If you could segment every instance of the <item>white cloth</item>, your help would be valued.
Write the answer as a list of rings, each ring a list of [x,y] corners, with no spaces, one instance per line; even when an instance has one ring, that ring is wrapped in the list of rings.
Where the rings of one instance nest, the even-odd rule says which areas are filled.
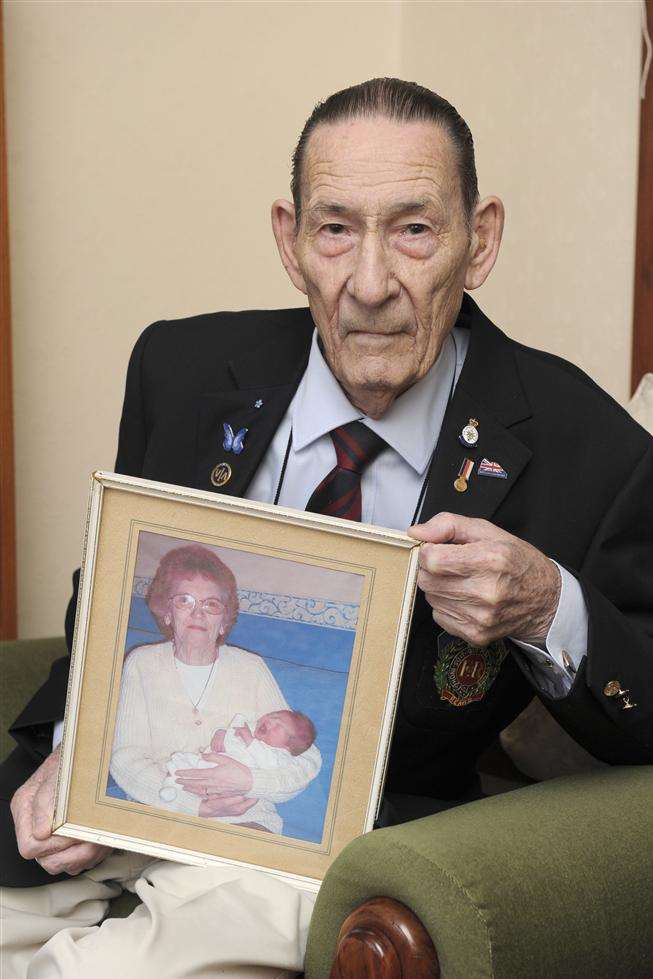
[[[315,894],[258,871],[225,865],[195,867],[124,852],[114,852],[96,867],[72,879],[30,888],[2,888],[0,894],[2,913],[2,979],[145,979],[178,979],[190,976],[196,979],[289,979],[302,969],[305,945]],[[136,894],[141,902],[128,918],[110,918],[99,926],[111,900],[124,889]]]
[[[397,399],[380,420],[369,419],[351,404],[324,359],[314,333],[307,367],[294,397],[246,494],[249,499],[267,502],[274,501],[291,430],[292,443],[279,500],[280,505],[303,510],[312,492],[336,464],[336,454],[329,432],[339,426],[359,419],[383,438],[389,445],[364,471],[361,481],[362,521],[405,531],[411,524],[431,456],[437,444],[453,381],[455,388],[469,345],[469,331],[454,327],[437,360],[426,375]],[[534,681],[550,696],[562,697],[570,690],[576,672],[587,651],[588,614],[580,584],[567,570],[557,565],[563,581],[556,614],[544,644],[536,645],[516,641],[528,658]]]

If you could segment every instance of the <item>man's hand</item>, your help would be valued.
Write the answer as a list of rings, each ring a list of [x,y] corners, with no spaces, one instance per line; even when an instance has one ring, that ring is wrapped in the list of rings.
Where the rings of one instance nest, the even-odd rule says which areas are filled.
[[[176,779],[185,791],[201,796],[211,795],[224,796],[243,795],[251,790],[253,782],[251,771],[239,762],[223,754],[214,754],[210,751],[202,754],[204,761],[214,762],[213,767],[209,768],[190,769],[184,770],[180,769],[175,772]]]
[[[65,872],[72,876],[97,865],[111,852],[111,848],[97,844],[82,842],[64,837],[52,835],[51,830],[54,812],[54,803],[60,751],[58,746],[34,773],[15,793],[10,804],[14,821],[19,852],[24,859],[36,859],[43,869],[53,875]]]
[[[442,628],[476,646],[484,646],[496,639],[506,637],[534,643],[544,642],[556,612],[561,588],[560,574],[555,564],[533,546],[486,521],[442,512],[425,523],[408,529],[409,535],[421,541],[418,583],[433,610],[433,617]]]

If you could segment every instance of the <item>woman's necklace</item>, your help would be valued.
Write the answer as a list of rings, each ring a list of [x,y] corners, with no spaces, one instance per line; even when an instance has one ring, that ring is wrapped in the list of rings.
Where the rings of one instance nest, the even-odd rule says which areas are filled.
[[[194,715],[199,714],[199,705],[205,694],[214,672],[218,657],[217,655],[216,655],[203,687],[199,696],[196,701],[191,698],[187,688],[182,677],[182,685],[186,694],[192,705]],[[178,660],[175,654],[176,648],[173,641],[173,660],[178,673]],[[202,722],[198,719],[195,724],[199,726]],[[183,664],[187,665],[191,664]]]

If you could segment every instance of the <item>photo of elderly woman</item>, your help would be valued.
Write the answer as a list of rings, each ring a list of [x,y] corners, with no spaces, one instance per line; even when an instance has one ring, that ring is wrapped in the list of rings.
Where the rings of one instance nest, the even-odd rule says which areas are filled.
[[[107,794],[168,811],[206,818],[216,826],[227,823],[315,842],[321,840],[355,632],[362,579],[357,575],[308,566],[274,557],[186,541],[140,531]]]

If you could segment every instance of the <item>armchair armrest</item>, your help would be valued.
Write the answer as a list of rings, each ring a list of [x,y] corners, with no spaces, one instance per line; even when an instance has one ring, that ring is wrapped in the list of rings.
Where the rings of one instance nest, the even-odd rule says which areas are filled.
[[[0,665],[3,687],[0,727],[0,760],[4,759],[8,753],[16,747],[16,741],[8,734],[7,729],[37,690],[46,681],[52,662],[68,653],[64,637],[51,638],[4,641],[0,642]]]
[[[349,844],[331,866],[318,896],[310,928],[305,967],[306,979],[328,979],[341,925],[353,910],[372,898],[389,897],[404,904],[417,915],[434,943],[443,979],[538,977],[590,975],[595,979],[641,979],[650,974],[653,943],[653,805],[653,766],[624,767],[549,781],[459,807],[428,818],[367,834]],[[356,979],[380,975],[393,979],[393,972],[368,970]],[[397,975],[411,975],[410,968]]]

